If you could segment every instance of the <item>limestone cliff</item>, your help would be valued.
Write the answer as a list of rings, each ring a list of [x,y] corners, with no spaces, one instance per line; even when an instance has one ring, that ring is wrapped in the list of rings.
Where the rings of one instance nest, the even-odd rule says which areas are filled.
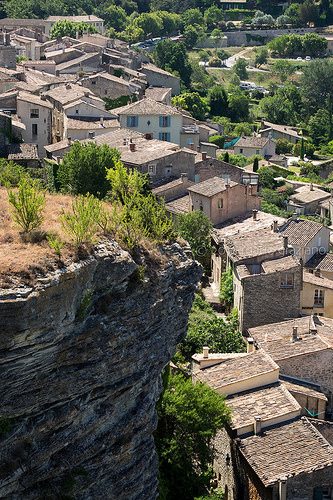
[[[199,265],[188,258],[185,251],[176,243],[163,249],[162,256],[152,260],[143,280],[137,280],[136,263],[115,242],[109,241],[98,245],[95,255],[41,280],[32,288],[18,288],[14,290],[2,290],[0,296],[1,323],[0,346],[1,399],[0,416],[0,492],[0,498],[24,500],[67,498],[90,500],[151,500],[157,498],[157,459],[151,434],[156,424],[155,404],[161,390],[160,373],[175,352],[177,343],[185,336],[188,313],[201,271]]]

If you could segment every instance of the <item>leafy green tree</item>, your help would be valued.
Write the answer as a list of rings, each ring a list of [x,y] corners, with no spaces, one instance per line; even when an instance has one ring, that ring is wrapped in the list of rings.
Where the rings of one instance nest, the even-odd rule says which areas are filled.
[[[221,281],[220,294],[219,298],[220,298],[221,303],[224,303],[228,311],[233,306],[234,296],[233,276],[233,272],[231,267],[229,267],[226,271],[222,273]]]
[[[190,25],[185,27],[183,35],[184,35],[184,42],[187,48],[193,48],[197,43],[200,38],[205,35],[202,29],[199,25]]]
[[[253,172],[257,172],[257,171],[259,167],[259,161],[257,157],[256,157],[253,162]]]
[[[144,40],[145,37],[143,29],[139,28],[139,27],[132,24],[129,24],[125,29],[125,30],[116,34],[118,38],[127,42],[130,44],[139,42],[140,41]]]
[[[156,64],[162,69],[173,72],[177,72],[186,87],[190,87],[190,80],[192,71],[187,51],[185,45],[182,43],[176,43],[170,40],[167,40],[158,42],[153,52],[153,57]]]
[[[303,109],[302,96],[301,91],[293,85],[289,85],[278,89],[272,97],[263,98],[260,102],[260,108],[263,114],[267,116],[271,121],[275,123],[293,125],[297,124]]]
[[[293,143],[288,142],[287,139],[278,139],[276,142],[276,154],[280,155],[281,154],[291,153],[293,148]]]
[[[205,28],[205,22],[204,18],[202,14],[199,10],[195,9],[187,9],[182,15],[182,22],[185,29],[187,26],[194,25],[199,25]]]
[[[259,10],[255,12],[255,16],[253,18],[251,22],[252,25],[257,26],[266,25],[273,26],[275,23],[274,19],[270,14],[266,14],[263,12]]]
[[[322,55],[325,51],[327,47],[327,41],[324,37],[319,35],[315,33],[307,33],[302,37],[302,43],[303,53],[313,56],[317,56]]]
[[[292,25],[296,27],[300,26],[301,22],[300,17],[300,10],[301,4],[299,3],[293,3],[286,9],[285,14],[289,19]]]
[[[295,73],[296,69],[293,63],[287,60],[278,60],[273,63],[272,68],[272,73],[280,78],[280,80],[283,84],[288,77]]]
[[[243,92],[239,90],[241,89],[236,89],[233,93],[229,94],[228,97],[229,116],[233,122],[241,121],[248,121],[249,115],[249,108],[250,98]]]
[[[45,203],[45,190],[41,189],[39,181],[30,179],[26,177],[22,177],[18,184],[18,192],[16,193],[10,189],[8,189],[9,203],[13,208],[12,213],[12,217],[15,223],[22,228],[23,232],[27,234],[40,227],[44,219],[42,213]]]
[[[281,35],[281,36],[277,37],[270,41],[267,45],[268,49],[277,54],[283,57],[286,53],[287,49],[287,45],[289,40],[289,35],[285,34]]]
[[[262,48],[258,48],[255,55],[255,67],[259,67],[258,68],[264,64],[266,64],[268,59],[268,51],[266,47],[260,47]]]
[[[29,176],[25,168],[19,165],[14,163],[13,161],[9,161],[3,158],[0,158],[0,186],[5,186],[14,187],[18,186],[19,183],[23,177],[29,177]]]
[[[238,58],[233,67],[232,70],[240,79],[241,80],[245,80],[248,78],[248,74],[246,69],[248,65],[248,62],[243,58]]]
[[[292,35],[288,35],[288,42],[286,48],[286,55],[290,56],[294,56],[296,54],[302,53],[303,46],[302,41],[302,36],[294,34],[290,34]]]
[[[204,11],[204,19],[208,26],[209,27],[211,28],[215,26],[221,21],[222,21],[224,17],[223,10],[215,5],[211,5],[209,8]]]
[[[331,128],[331,121],[332,119],[330,114],[327,109],[320,109],[309,119],[308,128],[309,134],[311,138],[316,146],[327,143],[329,141]]]
[[[238,330],[238,317],[237,310],[233,310],[232,314],[225,319],[218,318],[209,304],[198,295],[196,295],[189,317],[187,337],[178,345],[178,350],[185,360],[190,363],[192,355],[202,351],[204,346],[209,346],[211,352],[217,352],[221,353],[228,352],[243,352],[245,349],[245,345],[241,335]]]
[[[163,26],[163,30],[162,34],[165,35],[169,35],[174,31],[181,28],[181,16],[177,14],[173,13],[170,13],[166,11],[155,11],[156,15],[162,20]]]
[[[143,30],[145,38],[149,34],[154,37],[159,36],[163,33],[163,27],[164,29],[163,23],[160,17],[155,13],[150,13],[144,12],[134,19],[133,24],[134,26]]]
[[[75,38],[76,34],[77,30],[81,36],[83,33],[83,31],[87,31],[89,33],[98,33],[98,30],[93,26],[83,22],[78,23],[67,20],[58,20],[53,26],[51,30],[50,35],[51,39],[55,39],[59,36],[63,37],[67,36]]]
[[[212,466],[214,456],[214,450],[211,443],[218,429],[223,427],[230,419],[230,411],[224,402],[223,397],[214,392],[206,385],[199,383],[193,384],[191,379],[186,379],[181,375],[169,376],[166,388],[157,406],[158,416],[158,425],[154,435],[155,444],[159,458],[160,484],[161,488],[159,499],[164,500],[193,500],[194,496],[206,493],[213,475]]]
[[[116,161],[114,167],[106,169],[106,178],[110,183],[112,200],[118,201],[123,205],[125,204],[126,198],[137,193],[147,196],[151,193],[151,180],[149,174],[140,174],[137,170],[133,170],[133,172],[129,172],[120,161]]]
[[[221,149],[223,149],[225,140],[225,137],[223,136],[218,135],[214,135],[209,137],[209,142],[215,144]]]
[[[218,85],[214,85],[208,92],[207,101],[211,111],[211,116],[228,116],[228,95],[224,87]]]
[[[82,194],[86,196],[87,192],[103,199],[110,189],[110,183],[106,177],[106,169],[114,168],[117,163],[120,159],[120,153],[116,148],[111,148],[105,144],[99,147],[95,142],[84,144],[74,142],[70,152],[66,153],[58,170],[57,179],[63,191],[73,194]]]
[[[242,135],[243,134],[246,136],[250,136],[252,132],[252,127],[250,123],[246,122],[242,122],[234,126],[233,135],[234,135],[238,137]]]
[[[177,228],[180,234],[189,244],[193,253],[194,258],[204,265],[209,265],[211,255],[213,251],[213,248],[211,244],[211,231],[213,226],[208,217],[200,210],[196,210],[185,214],[180,214],[177,219]]]
[[[301,25],[306,26],[311,24],[309,23],[317,24],[319,19],[319,11],[318,6],[314,4],[313,0],[305,0],[300,6],[299,12],[299,16]]]
[[[274,174],[271,169],[267,166],[263,166],[258,169],[259,178],[259,182],[261,186],[266,187],[271,189],[274,187],[275,183],[274,178]]]
[[[276,25],[280,27],[291,23],[290,19],[287,15],[283,14],[276,18]]]
[[[67,212],[63,209],[60,219],[62,225],[65,230],[73,240],[74,243],[77,248],[81,248],[84,243],[92,243],[98,229],[98,225],[101,211],[101,202],[92,195],[84,196],[80,195],[72,200],[72,212]]]
[[[198,120],[204,120],[207,112],[208,114],[209,108],[205,99],[200,96],[196,91],[191,93],[184,93],[179,95],[172,98],[172,104],[175,106],[179,106],[184,109],[188,111],[192,116]]]
[[[104,10],[104,16],[105,24],[106,28],[113,28],[119,31],[124,30],[128,22],[127,15],[126,11],[122,7],[115,5],[111,5]]]
[[[191,84],[193,91],[204,91],[206,92],[208,88],[211,88],[215,84],[215,80],[213,76],[208,75],[200,65],[198,60],[194,58],[190,58],[191,72]]]

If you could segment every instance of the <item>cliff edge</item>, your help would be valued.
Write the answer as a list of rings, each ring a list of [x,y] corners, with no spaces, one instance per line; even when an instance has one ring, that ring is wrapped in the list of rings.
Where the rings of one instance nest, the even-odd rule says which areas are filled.
[[[176,345],[185,337],[188,315],[202,269],[178,243],[163,247],[160,253],[150,256],[145,275],[141,277],[134,260],[113,241],[105,240],[97,245],[93,256],[39,279],[34,286],[0,290],[1,331],[0,338],[1,403],[0,410],[0,498],[23,500],[38,499],[131,500],[151,500],[157,497],[157,461],[152,434],[156,424],[155,404],[161,391],[160,373],[176,351]]]

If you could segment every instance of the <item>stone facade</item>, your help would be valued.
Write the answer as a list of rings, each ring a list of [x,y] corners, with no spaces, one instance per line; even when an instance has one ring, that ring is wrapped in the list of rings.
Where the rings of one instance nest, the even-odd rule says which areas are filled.
[[[97,245],[95,255],[39,280],[35,287],[1,290],[0,306],[2,321],[0,344],[2,360],[2,395],[1,418],[11,419],[11,426],[6,435],[1,437],[0,481],[0,498],[34,500],[43,496],[67,495],[66,485],[70,479],[74,483],[70,495],[82,499],[152,500],[157,498],[157,461],[152,434],[156,424],[155,404],[161,391],[160,374],[176,351],[177,345],[185,336],[188,315],[201,269],[196,262],[187,258],[186,251],[176,244],[163,248],[159,258],[150,265],[147,260],[147,272],[142,284],[135,279],[136,264],[128,254],[111,240]]]
[[[211,158],[203,158],[200,160],[196,161],[195,169],[195,173],[198,177],[197,179],[199,183],[210,178],[217,176],[224,178],[229,176],[230,180],[242,184],[249,183],[254,186],[257,186],[258,182],[258,174],[251,172],[249,172],[242,168],[230,164],[217,159]]]

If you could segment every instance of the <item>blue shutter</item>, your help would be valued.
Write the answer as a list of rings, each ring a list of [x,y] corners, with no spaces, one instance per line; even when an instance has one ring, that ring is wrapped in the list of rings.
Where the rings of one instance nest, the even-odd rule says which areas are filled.
[[[160,116],[159,119],[159,126],[162,127],[163,127],[163,116]]]
[[[162,140],[162,132],[159,132],[159,140]]]
[[[131,126],[130,122],[131,124],[130,119],[132,117],[129,116],[127,116],[127,127],[130,127]]]
[[[138,116],[135,116],[134,119],[134,126],[137,127],[138,127]]]
[[[167,126],[170,127],[171,125],[171,118],[169,115],[167,118]]]
[[[168,131],[167,136],[167,141],[170,142],[170,134]]]

